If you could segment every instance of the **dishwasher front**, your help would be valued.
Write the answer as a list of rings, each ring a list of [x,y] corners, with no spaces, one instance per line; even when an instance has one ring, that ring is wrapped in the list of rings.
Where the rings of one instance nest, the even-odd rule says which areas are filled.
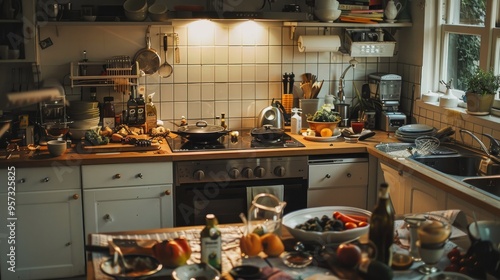
[[[349,206],[367,209],[368,185],[369,171],[368,154],[350,154],[348,155],[327,155],[309,156],[308,162],[309,164],[309,171],[307,207],[332,206]]]

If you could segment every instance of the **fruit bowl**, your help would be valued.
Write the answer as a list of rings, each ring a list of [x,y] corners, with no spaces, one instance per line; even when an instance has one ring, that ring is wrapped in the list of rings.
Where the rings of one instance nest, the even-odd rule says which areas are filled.
[[[204,279],[209,280],[216,279],[220,279],[220,273],[216,269],[209,265],[205,263],[200,263],[196,264],[184,265],[175,269],[172,273],[172,278],[176,280]]]
[[[315,131],[317,137],[321,135],[321,130],[325,128],[330,128],[333,133],[337,127],[339,123],[339,121],[335,122],[323,122],[307,121],[310,128],[310,129]]]
[[[369,226],[367,226],[339,231],[308,231],[296,228],[297,225],[304,223],[308,220],[316,217],[321,218],[324,214],[331,218],[334,212],[337,211],[343,214],[360,216],[368,218],[371,216],[371,211],[353,207],[341,206],[326,206],[324,207],[318,207],[303,209],[286,214],[283,218],[283,225],[296,240],[306,243],[332,244],[338,244],[358,239],[362,235],[367,234],[369,230]]]

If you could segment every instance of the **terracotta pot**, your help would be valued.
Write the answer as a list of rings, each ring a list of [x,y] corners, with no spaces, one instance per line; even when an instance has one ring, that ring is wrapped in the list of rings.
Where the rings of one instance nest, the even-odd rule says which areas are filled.
[[[493,94],[479,94],[468,92],[466,93],[467,107],[467,113],[474,115],[489,115],[491,110],[495,95]]]

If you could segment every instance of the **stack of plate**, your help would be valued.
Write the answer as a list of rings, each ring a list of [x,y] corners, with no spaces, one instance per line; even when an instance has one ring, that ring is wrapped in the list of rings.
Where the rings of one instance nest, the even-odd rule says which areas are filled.
[[[411,124],[409,125],[405,125],[401,127],[396,130],[395,135],[398,140],[405,142],[414,143],[415,139],[422,136],[435,136],[437,131],[434,127],[428,125],[422,124]]]
[[[69,124],[71,128],[87,129],[91,127],[99,125],[100,115],[98,106],[98,102],[78,101],[72,101],[67,108],[67,113],[69,120],[73,122]]]

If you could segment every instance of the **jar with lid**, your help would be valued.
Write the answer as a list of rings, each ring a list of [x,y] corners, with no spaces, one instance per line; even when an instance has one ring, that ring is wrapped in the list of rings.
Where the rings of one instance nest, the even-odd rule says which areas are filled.
[[[115,126],[115,115],[114,98],[112,97],[104,97],[104,101],[102,113],[102,125],[103,127],[107,127],[114,128]]]

